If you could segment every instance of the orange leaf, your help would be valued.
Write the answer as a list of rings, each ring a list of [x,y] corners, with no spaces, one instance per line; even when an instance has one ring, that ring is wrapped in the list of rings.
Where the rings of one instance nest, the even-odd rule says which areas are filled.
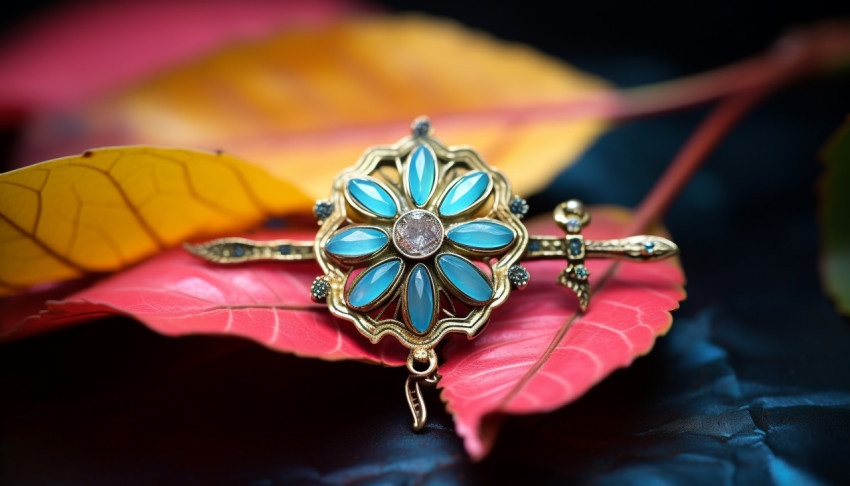
[[[520,195],[542,189],[559,171],[577,157],[605,129],[605,122],[581,113],[583,101],[608,94],[609,84],[523,45],[504,42],[448,21],[418,15],[398,16],[375,15],[336,22],[325,26],[289,30],[262,43],[247,43],[222,50],[219,54],[168,73],[130,91],[103,100],[76,119],[63,118],[65,127],[72,122],[84,135],[51,132],[55,125],[44,119],[33,139],[50,144],[52,153],[67,153],[95,145],[136,143],[221,149],[263,165],[274,174],[296,181],[313,198],[327,197],[334,174],[354,163],[368,146],[404,137],[407,125],[416,115],[430,115],[441,139],[448,144],[468,144],[477,148],[490,163],[504,170]],[[550,109],[575,102],[574,111]],[[34,149],[31,158],[45,154]]]
[[[185,150],[128,147],[93,150],[77,156],[53,160],[0,175],[0,296],[40,283],[74,278],[86,273],[118,270],[159,251],[193,237],[201,238],[244,229],[257,224],[270,215],[307,210],[311,201],[290,184],[271,177],[262,170],[229,156]]]

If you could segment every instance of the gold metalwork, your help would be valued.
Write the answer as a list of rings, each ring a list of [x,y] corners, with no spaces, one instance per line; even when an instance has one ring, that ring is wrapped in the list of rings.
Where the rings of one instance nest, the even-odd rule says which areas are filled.
[[[415,430],[420,430],[427,422],[427,412],[422,397],[421,386],[435,386],[440,378],[435,347],[448,333],[462,333],[472,338],[482,331],[493,309],[505,302],[512,288],[508,273],[522,259],[565,259],[567,265],[557,280],[577,294],[581,310],[586,310],[591,296],[589,274],[583,260],[590,258],[611,258],[635,261],[655,261],[675,255],[679,251],[674,243],[661,237],[644,235],[612,240],[586,240],[580,233],[590,222],[590,216],[580,201],[570,200],[555,208],[554,219],[565,232],[565,237],[529,236],[518,215],[512,213],[510,184],[502,173],[486,164],[478,153],[468,147],[446,147],[434,138],[427,119],[417,119],[412,126],[412,135],[391,146],[379,146],[368,149],[354,167],[343,171],[334,180],[330,203],[334,209],[328,217],[319,219],[320,228],[313,243],[283,240],[261,242],[240,238],[227,238],[185,247],[193,254],[216,263],[240,263],[262,260],[316,260],[324,273],[314,285],[314,300],[325,300],[331,313],[354,324],[359,332],[375,343],[390,334],[410,349],[407,364],[410,374],[404,387]],[[402,215],[415,210],[428,211],[437,216],[443,230],[443,239],[434,255],[417,259],[401,251],[395,239],[394,225]],[[489,274],[472,265],[492,287],[492,298],[482,302],[464,297],[442,272],[437,262],[441,256],[450,253],[489,268]],[[454,243],[444,235],[456,225],[471,220],[489,220],[506,226],[514,235],[510,245],[487,251]],[[388,293],[357,309],[350,302],[347,295],[367,271],[352,279],[354,272],[393,259],[400,259],[401,266]],[[413,269],[422,266],[428,271],[436,304],[430,325],[423,333],[404,323],[409,308],[405,292]],[[365,257],[339,257],[325,251],[331,238],[352,226],[369,227],[382,231],[389,237],[384,247]],[[441,215],[439,208],[449,189],[465,175],[478,170],[489,175],[489,185],[476,203],[452,216]],[[413,152],[421,145],[436,158],[436,176],[427,201],[420,205],[411,200],[408,175]],[[397,207],[396,216],[388,218],[373,214],[345,189],[353,177],[369,180],[385,188]]]
[[[561,204],[554,210],[554,220],[568,234],[562,238],[551,236],[531,236],[524,259],[566,259],[568,264],[558,277],[558,281],[574,292],[579,300],[580,310],[586,311],[590,301],[591,293],[588,277],[590,273],[582,269],[586,258],[607,258],[643,262],[661,260],[678,254],[678,246],[670,240],[658,236],[642,235],[610,240],[586,240],[580,234],[581,230],[590,224],[590,215],[579,200],[572,199]]]
[[[602,240],[584,240],[586,258],[591,259],[607,258],[639,262],[647,262],[661,260],[674,256],[678,253],[678,247],[672,241],[658,236],[644,235],[639,235],[620,239]],[[567,258],[565,237],[530,235],[528,246],[523,260],[560,259]],[[646,253],[645,245],[649,243],[654,244],[654,253]]]
[[[410,353],[407,362],[407,367],[410,372],[405,384],[406,399],[413,417],[413,422],[412,427],[414,431],[419,431],[423,428],[427,421],[427,410],[422,395],[421,386],[435,387],[441,378],[437,372],[438,364],[436,353],[432,348],[427,351],[420,350]],[[427,362],[428,366],[425,370],[418,370],[415,363],[418,362]]]
[[[314,246],[313,242],[285,240],[258,241],[242,238],[233,237],[229,238],[223,238],[200,244],[184,244],[184,248],[194,255],[211,262],[225,264],[233,264],[269,260],[295,261],[304,260],[315,260]]]
[[[242,238],[221,238],[200,244],[185,244],[184,248],[194,255],[211,262],[223,264],[230,264],[260,261],[286,261],[315,260],[314,242],[283,240],[258,241]],[[661,260],[674,256],[678,253],[678,247],[672,241],[658,236],[646,235],[640,235],[620,239],[602,240],[592,240],[584,239],[586,258],[593,259],[607,258],[640,262],[648,262]],[[561,237],[545,235],[529,235],[527,248],[522,260],[558,259],[566,258],[565,239]],[[233,255],[232,244],[241,244],[245,250],[244,256],[240,257]],[[280,254],[279,247],[288,244],[292,249],[290,254]],[[645,251],[645,243],[654,243],[656,250],[650,254]]]

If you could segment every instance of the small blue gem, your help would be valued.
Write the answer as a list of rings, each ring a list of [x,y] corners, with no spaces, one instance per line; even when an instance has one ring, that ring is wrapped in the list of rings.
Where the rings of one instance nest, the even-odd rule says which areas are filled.
[[[311,286],[311,293],[314,298],[319,300],[324,299],[329,295],[330,291],[330,286],[328,282],[321,277],[317,277],[313,282]]]
[[[239,257],[240,257],[244,256],[245,252],[244,247],[238,244],[235,244],[233,248],[233,252],[234,256]]]
[[[581,240],[577,239],[571,239],[569,242],[569,247],[571,256],[572,255],[580,255],[582,250],[582,244]]]
[[[315,203],[313,210],[316,217],[320,222],[328,218],[333,212],[333,204],[328,201],[320,200]]]
[[[426,117],[417,118],[414,122],[414,125],[412,129],[414,136],[419,137],[423,137],[428,136],[431,128],[430,120]]]
[[[652,242],[646,242],[643,244],[644,248],[644,249],[647,254],[653,254],[655,250],[655,244]]]
[[[538,251],[540,248],[540,246],[538,242],[537,241],[533,241],[528,244],[528,250],[531,251]]]
[[[529,206],[526,200],[519,197],[515,197],[511,202],[509,206],[510,211],[516,216],[521,219],[526,215],[529,209]]]
[[[575,273],[577,278],[583,280],[587,279],[589,277],[590,273],[585,266],[581,265],[575,268]]]
[[[278,249],[281,255],[287,255],[291,254],[291,246],[289,245],[279,245]]]
[[[514,286],[519,287],[524,287],[528,283],[530,276],[528,271],[523,267],[519,265],[515,265],[510,268],[508,274],[509,279]]]

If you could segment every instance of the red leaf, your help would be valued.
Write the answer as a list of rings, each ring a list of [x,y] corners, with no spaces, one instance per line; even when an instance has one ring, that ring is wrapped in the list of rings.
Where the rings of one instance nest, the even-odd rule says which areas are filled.
[[[85,317],[70,318],[63,321],[53,320],[46,327],[39,327],[28,324],[31,319],[45,309],[46,302],[63,299],[75,292],[86,288],[95,281],[95,277],[87,277],[79,279],[46,284],[29,289],[24,293],[7,297],[0,298],[0,341],[7,339],[7,335],[12,339],[20,339],[43,332],[56,330],[64,326],[88,319]]]
[[[455,420],[457,433],[464,438],[466,449],[475,460],[484,457],[493,445],[503,414],[522,414],[551,411],[575,400],[617,368],[628,366],[638,356],[648,353],[658,335],[666,333],[672,323],[669,311],[678,308],[678,301],[684,298],[684,277],[677,260],[648,263],[632,263],[592,260],[588,262],[594,291],[588,312],[583,315],[577,313],[577,301],[566,289],[554,284],[564,262],[543,261],[524,263],[532,277],[526,291],[513,293],[507,303],[495,313],[488,327],[474,342],[456,338],[445,347],[445,363],[440,367],[442,396]],[[622,237],[629,218],[624,211],[594,211],[593,221],[585,233],[589,239]],[[529,232],[557,234],[555,226],[538,220],[529,225]]]
[[[479,460],[490,450],[498,430],[499,418],[505,414],[542,412],[556,409],[577,398],[617,368],[629,365],[634,358],[650,351],[656,336],[665,333],[671,324],[670,312],[684,296],[682,271],[675,259],[647,264],[589,261],[595,291],[588,314],[578,315],[576,297],[555,281],[565,262],[557,260],[525,263],[533,278],[527,290],[514,293],[505,305],[496,310],[488,327],[474,342],[455,337],[444,349],[445,363],[440,367],[442,395],[471,456]],[[277,350],[326,359],[357,359],[397,366],[404,365],[407,350],[391,338],[374,345],[358,334],[350,323],[331,317],[325,306],[309,301],[309,286],[321,269],[313,263],[270,263],[223,267],[206,263],[180,249],[173,249],[61,300],[49,302],[46,310],[15,327],[4,314],[0,335],[15,336],[115,313],[134,317],[160,333],[173,336],[197,333],[229,334],[250,338]],[[596,211],[585,235],[591,239],[622,237],[630,218],[626,211],[609,209]],[[311,233],[265,231],[250,237],[261,239],[311,239]],[[527,225],[533,234],[558,234],[548,215]]]
[[[396,366],[405,364],[407,352],[398,342],[388,339],[374,346],[347,322],[332,317],[324,304],[313,303],[310,298],[310,284],[321,271],[314,262],[293,264],[265,263],[240,266],[220,266],[207,263],[190,255],[184,249],[178,248],[165,252],[137,266],[119,273],[60,301],[48,301],[46,310],[19,323],[4,318],[0,331],[0,336],[14,337],[18,333],[31,333],[35,330],[44,331],[72,323],[108,315],[125,315],[136,319],[162,334],[173,336],[202,333],[235,335],[252,339],[273,349],[330,360],[349,359],[362,360]],[[293,238],[310,239],[313,234],[289,232],[285,234],[266,232],[250,236],[259,239]]]

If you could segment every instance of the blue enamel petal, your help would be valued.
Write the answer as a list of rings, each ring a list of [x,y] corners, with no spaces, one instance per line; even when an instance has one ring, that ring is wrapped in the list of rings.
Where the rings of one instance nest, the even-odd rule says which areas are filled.
[[[492,299],[493,291],[489,282],[472,263],[458,256],[449,254],[438,256],[437,263],[446,279],[459,291],[471,300],[479,303],[483,303]]]
[[[364,271],[350,290],[349,297],[349,301],[350,305],[356,308],[366,307],[372,304],[381,297],[389,290],[402,268],[401,262],[398,258],[380,263]]]
[[[350,258],[362,257],[376,252],[382,249],[388,243],[388,236],[382,231],[375,228],[361,227],[354,227],[345,230],[332,237],[327,243],[326,250],[329,253],[339,257]]]
[[[514,233],[510,228],[500,223],[493,221],[473,221],[458,225],[448,231],[446,235],[450,240],[460,245],[476,249],[487,250],[495,250],[503,248],[511,244],[514,239]]]
[[[410,156],[406,175],[410,196],[416,206],[424,206],[433,190],[436,179],[436,163],[432,152],[426,145],[420,145]]]
[[[358,203],[369,211],[379,216],[390,218],[396,215],[398,211],[396,204],[386,189],[377,183],[369,180],[356,178],[348,181],[347,185],[347,189],[349,193]]]
[[[419,333],[424,333],[429,327],[435,312],[435,298],[431,278],[427,270],[424,265],[418,264],[411,273],[407,284],[406,295],[408,321]]]
[[[488,174],[478,171],[467,173],[451,186],[446,195],[440,204],[439,211],[442,216],[454,216],[468,209],[477,201],[484,196],[490,185],[490,179]]]

